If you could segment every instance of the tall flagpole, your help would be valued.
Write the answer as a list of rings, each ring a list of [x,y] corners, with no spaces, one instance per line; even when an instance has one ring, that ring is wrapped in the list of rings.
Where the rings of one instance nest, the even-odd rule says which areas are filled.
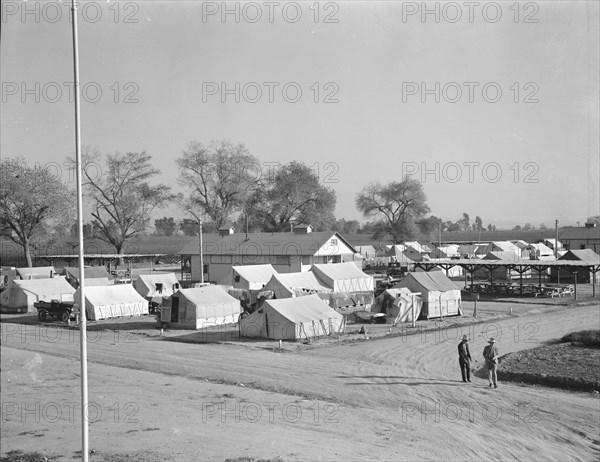
[[[75,124],[76,158],[77,208],[78,248],[79,275],[80,339],[81,383],[81,415],[82,427],[81,431],[82,443],[82,460],[85,462],[89,461],[88,436],[89,431],[88,414],[87,359],[87,347],[85,297],[84,260],[83,231],[82,164],[81,149],[79,85],[78,44],[76,0],[72,0],[72,5],[71,9],[72,15],[74,80]]]

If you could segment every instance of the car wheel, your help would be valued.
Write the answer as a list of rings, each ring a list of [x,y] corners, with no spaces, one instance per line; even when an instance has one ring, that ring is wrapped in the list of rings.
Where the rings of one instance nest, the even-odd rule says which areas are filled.
[[[44,310],[39,310],[38,313],[38,317],[42,322],[47,320],[47,312]]]
[[[70,312],[65,310],[61,314],[61,320],[64,322],[68,322],[70,318]]]

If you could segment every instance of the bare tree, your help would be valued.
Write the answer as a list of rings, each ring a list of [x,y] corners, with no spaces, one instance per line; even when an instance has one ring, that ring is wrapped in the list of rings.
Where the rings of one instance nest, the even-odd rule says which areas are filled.
[[[47,169],[37,164],[33,167],[29,167],[23,159],[6,158],[0,161],[0,234],[7,237],[21,247],[28,266],[32,267],[32,258],[31,254],[32,240],[47,232],[54,225],[72,218],[74,209],[74,194],[52,173]]]
[[[151,165],[151,156],[145,152],[109,155],[106,156],[106,169],[100,173],[96,167],[102,163],[100,154],[96,151],[87,151],[84,156],[84,184],[92,201],[92,215],[99,239],[114,246],[118,254],[122,255],[126,243],[133,238],[145,232],[150,222],[151,214],[155,209],[167,205],[174,197],[169,186],[163,184],[151,185],[149,181],[161,172]]]
[[[195,209],[208,216],[218,228],[222,226],[237,213],[242,211],[247,200],[254,190],[260,177],[260,163],[247,149],[243,144],[234,144],[226,140],[216,141],[207,146],[195,140],[188,144],[181,157],[176,160],[180,171],[180,180],[191,189],[182,205],[186,210]]]
[[[383,185],[378,182],[372,183],[364,187],[358,194],[356,198],[356,205],[365,217],[377,217],[382,218],[376,230],[376,237],[379,238],[388,235],[392,236],[394,245],[402,238],[409,238],[413,236],[416,230],[415,222],[425,216],[430,210],[426,202],[426,197],[421,183],[417,180],[406,177],[402,182],[393,182]]]

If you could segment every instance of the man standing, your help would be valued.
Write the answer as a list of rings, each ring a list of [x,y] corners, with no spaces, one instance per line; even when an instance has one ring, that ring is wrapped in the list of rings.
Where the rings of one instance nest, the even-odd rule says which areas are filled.
[[[483,354],[485,361],[486,366],[488,370],[489,386],[490,387],[498,388],[497,383],[497,370],[499,351],[498,353],[498,348],[495,344],[495,339],[490,337],[489,343],[484,349]]]
[[[463,382],[471,382],[470,375],[470,367],[471,357],[468,345],[469,340],[467,335],[463,335],[462,341],[458,344],[459,362],[461,369],[462,378]]]

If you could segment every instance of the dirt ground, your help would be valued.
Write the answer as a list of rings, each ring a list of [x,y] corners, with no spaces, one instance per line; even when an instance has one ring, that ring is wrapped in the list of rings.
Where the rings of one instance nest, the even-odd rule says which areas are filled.
[[[282,350],[276,342],[247,342],[233,337],[217,343],[194,343],[202,333],[168,330],[161,337],[151,318],[124,320],[111,326],[91,323],[88,341],[89,411],[91,460],[216,460],[249,458],[287,461],[378,460],[596,460],[600,457],[600,399],[598,393],[583,393],[505,383],[492,391],[478,372],[468,384],[461,382],[456,347],[463,334],[469,335],[475,371],[483,365],[481,354],[488,337],[496,337],[501,354],[530,349],[574,331],[599,326],[600,309],[597,303],[583,306],[564,305],[553,301],[546,303],[478,303],[478,319],[472,317],[472,305],[464,304],[464,317],[418,323],[417,328],[382,325],[368,326],[368,335],[349,334],[333,341],[308,344],[284,342]],[[39,451],[65,461],[79,458],[81,449],[79,331],[50,324],[39,325],[32,316],[1,317],[2,455],[12,450]],[[357,330],[361,326],[349,324],[347,330]]]

